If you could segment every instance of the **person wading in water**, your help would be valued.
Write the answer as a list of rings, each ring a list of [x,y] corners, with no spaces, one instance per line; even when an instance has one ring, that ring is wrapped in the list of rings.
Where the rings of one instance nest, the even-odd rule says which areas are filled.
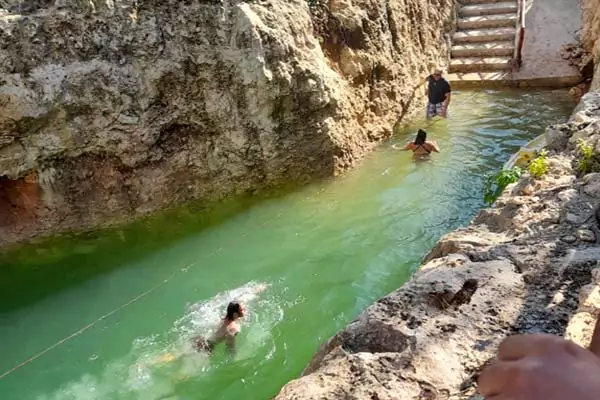
[[[434,73],[426,78],[427,87],[426,91],[428,98],[428,103],[426,113],[427,120],[436,116],[446,118],[448,114],[448,108],[451,98],[451,88],[449,82],[442,77],[442,70],[438,68],[434,72]]]
[[[403,148],[400,148],[395,145],[392,147],[397,150],[412,151],[414,156],[417,158],[427,158],[427,156],[433,152],[439,152],[439,149],[435,142],[431,141],[427,141],[427,133],[423,130],[419,128],[415,141],[408,144]]]

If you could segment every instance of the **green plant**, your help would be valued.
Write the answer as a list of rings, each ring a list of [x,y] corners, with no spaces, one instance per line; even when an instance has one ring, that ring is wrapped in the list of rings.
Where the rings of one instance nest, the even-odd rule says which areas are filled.
[[[577,162],[577,166],[580,172],[584,174],[595,172],[600,172],[600,161],[594,152],[594,147],[591,145],[586,143],[583,139],[579,139],[577,146],[577,150],[579,154]]]
[[[533,178],[538,179],[542,177],[543,175],[547,173],[548,169],[547,150],[543,148],[539,153],[537,157],[530,162],[527,168],[529,173]]]
[[[522,169],[516,166],[510,169],[504,169],[493,175],[489,176],[484,183],[484,201],[486,205],[491,205],[500,195],[506,187],[510,184],[518,181],[522,174]]]

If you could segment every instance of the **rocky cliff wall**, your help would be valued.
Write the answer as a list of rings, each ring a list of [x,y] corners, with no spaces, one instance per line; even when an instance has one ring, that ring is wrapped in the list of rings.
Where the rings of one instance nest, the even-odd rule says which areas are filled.
[[[71,229],[90,228],[193,200],[209,202],[287,183],[302,183],[319,176],[333,175],[356,162],[376,142],[389,135],[396,119],[411,111],[415,104],[415,89],[434,64],[445,64],[448,54],[447,34],[453,29],[454,5],[442,0],[219,0],[2,0],[0,10],[0,244],[13,243],[36,234]]]
[[[591,53],[592,55],[595,67],[595,72],[592,84],[592,90],[600,90],[600,0],[581,0],[582,18],[581,44],[586,51]]]
[[[600,310],[600,172],[582,174],[577,143],[582,140],[595,149],[595,170],[600,170],[600,92],[591,92],[585,95],[568,123],[549,127],[546,132],[549,152],[548,171],[539,181],[527,176],[508,187],[492,208],[481,211],[469,226],[446,235],[425,258],[423,266],[406,285],[376,302],[354,321],[323,345],[299,379],[290,382],[277,394],[276,400],[359,399],[398,400],[431,399],[482,399],[476,393],[476,380],[483,366],[493,358],[500,342],[509,334],[544,332],[565,336],[584,346],[588,345],[595,320]]]

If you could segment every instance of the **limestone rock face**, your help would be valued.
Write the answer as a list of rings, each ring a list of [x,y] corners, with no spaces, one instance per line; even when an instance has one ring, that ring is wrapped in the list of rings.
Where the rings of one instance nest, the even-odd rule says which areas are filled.
[[[595,49],[596,44],[600,39],[600,1],[596,0],[581,0],[582,16],[582,21],[581,42],[584,48],[589,51]]]
[[[289,183],[303,183],[315,177],[335,174],[350,166],[377,142],[390,134],[393,122],[413,109],[423,95],[418,85],[434,65],[447,63],[448,47],[446,36],[453,29],[454,5],[441,0],[401,0],[384,2],[367,0],[188,0],[4,0],[0,6],[0,244],[12,243],[34,235],[75,228],[91,228],[192,200],[208,202]]]
[[[600,90],[600,0],[581,0],[582,20],[581,43],[585,50],[591,53],[595,69],[594,77],[591,86],[591,90]]]
[[[477,378],[484,366],[494,358],[498,345],[506,336],[518,333],[549,333],[563,336],[583,346],[589,343],[596,318],[600,313],[600,197],[598,172],[582,175],[576,168],[576,142],[581,138],[592,144],[600,141],[600,92],[590,92],[584,96],[568,123],[550,127],[548,172],[539,179],[526,176],[508,188],[492,207],[481,211],[469,226],[450,233],[443,237],[425,258],[423,266],[403,287],[379,300],[320,348],[301,376],[287,384],[276,397],[277,400],[361,399],[411,400],[420,399],[481,399],[476,392]]]

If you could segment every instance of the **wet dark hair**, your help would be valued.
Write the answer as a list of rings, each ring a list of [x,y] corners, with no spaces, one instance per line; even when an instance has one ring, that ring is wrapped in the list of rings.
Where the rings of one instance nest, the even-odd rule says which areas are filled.
[[[227,307],[226,319],[230,321],[234,320],[235,316],[233,315],[237,313],[239,316],[241,313],[241,304],[238,302],[230,302]]]
[[[414,144],[419,145],[423,145],[426,141],[427,134],[424,130],[420,129],[419,129],[417,133],[416,140],[415,138]]]

